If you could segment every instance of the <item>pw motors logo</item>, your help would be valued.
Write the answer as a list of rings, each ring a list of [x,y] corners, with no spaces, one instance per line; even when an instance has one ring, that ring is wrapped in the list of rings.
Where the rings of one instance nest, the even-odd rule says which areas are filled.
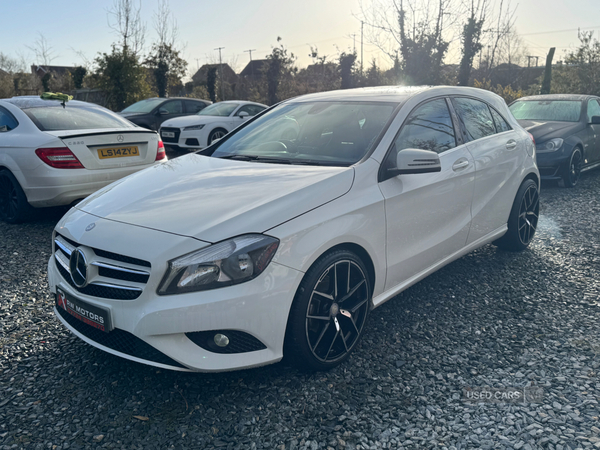
[[[67,310],[67,302],[65,294],[63,292],[59,292],[58,295],[58,306],[62,307],[65,310]]]

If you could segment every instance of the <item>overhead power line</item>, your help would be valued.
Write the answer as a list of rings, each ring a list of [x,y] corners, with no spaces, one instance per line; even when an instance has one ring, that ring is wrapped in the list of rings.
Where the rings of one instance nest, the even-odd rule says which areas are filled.
[[[571,29],[557,30],[544,31],[540,32],[526,33],[519,33],[520,36],[528,36],[546,34],[558,33],[569,32],[584,30],[588,30],[591,29],[591,30],[600,28],[600,24],[599,26],[589,27],[583,27]]]

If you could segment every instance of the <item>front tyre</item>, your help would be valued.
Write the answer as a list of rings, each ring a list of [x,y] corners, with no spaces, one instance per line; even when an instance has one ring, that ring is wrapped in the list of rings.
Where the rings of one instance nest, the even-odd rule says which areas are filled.
[[[28,203],[26,196],[15,177],[7,170],[0,170],[0,220],[13,224],[23,222],[29,218],[33,209]]]
[[[564,166],[562,180],[564,187],[571,188],[576,186],[580,178],[582,165],[583,165],[583,158],[581,150],[578,146],[573,151],[569,160],[568,165]]]
[[[285,347],[286,357],[299,368],[305,370],[328,370],[338,365],[347,359],[360,340],[371,304],[372,287],[366,267],[358,256],[348,250],[336,250],[325,254],[307,272],[298,289],[289,315]]]
[[[528,247],[535,234],[537,226],[539,214],[539,195],[538,184],[530,178],[523,182],[518,191],[512,207],[508,222],[508,230],[504,236],[494,242],[500,249],[511,251],[521,251]]]
[[[227,134],[226,130],[221,128],[217,128],[210,133],[208,140],[208,145],[210,145],[215,141],[222,138],[223,137]]]

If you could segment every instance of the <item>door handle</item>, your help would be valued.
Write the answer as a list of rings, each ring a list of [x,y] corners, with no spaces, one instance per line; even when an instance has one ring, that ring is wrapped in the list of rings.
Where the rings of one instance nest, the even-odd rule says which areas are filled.
[[[452,167],[453,170],[456,171],[463,169],[469,166],[469,161],[465,159],[460,159],[454,163]]]
[[[517,147],[517,143],[516,141],[511,139],[506,144],[506,149],[511,150],[515,149]]]

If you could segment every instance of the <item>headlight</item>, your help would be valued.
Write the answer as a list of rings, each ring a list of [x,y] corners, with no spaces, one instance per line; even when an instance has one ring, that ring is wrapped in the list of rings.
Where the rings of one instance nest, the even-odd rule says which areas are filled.
[[[559,150],[563,143],[563,139],[559,138],[555,138],[548,141],[547,142],[536,145],[536,148],[539,153],[548,152],[553,152]]]
[[[227,240],[188,254],[170,261],[167,271],[158,289],[158,295],[168,295],[219,288],[244,282],[255,278],[263,272],[270,262],[278,247],[279,239],[260,234],[249,234]]]
[[[184,131],[195,130],[200,130],[206,125],[202,124],[201,125],[197,125],[186,127],[185,126]]]

